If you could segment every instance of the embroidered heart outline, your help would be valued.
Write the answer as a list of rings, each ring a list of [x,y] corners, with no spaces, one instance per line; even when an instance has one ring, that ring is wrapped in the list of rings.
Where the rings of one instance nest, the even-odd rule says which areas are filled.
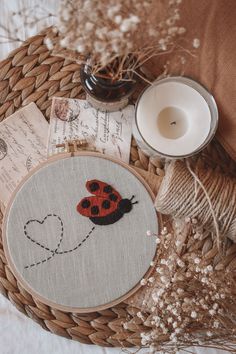
[[[34,243],[43,249],[44,249],[51,252],[51,255],[44,259],[35,263],[28,265],[24,267],[25,269],[33,267],[46,262],[53,258],[55,255],[60,246],[63,239],[64,233],[64,227],[62,219],[57,215],[55,214],[49,214],[45,216],[42,221],[41,221],[37,219],[32,219],[28,220],[24,226],[24,233],[27,238],[28,239],[33,243]],[[27,226],[31,223],[36,222],[39,224],[43,225],[44,223],[49,217],[55,217],[59,220],[61,227],[61,231],[59,240],[57,245],[55,249],[53,250],[52,250],[41,243],[37,241],[28,234],[27,230]]]
[[[47,250],[47,251],[51,252],[51,255],[46,258],[42,260],[25,266],[24,268],[27,269],[37,266],[46,262],[50,260],[56,255],[60,255],[73,252],[74,251],[78,249],[89,237],[95,229],[95,227],[92,227],[92,228],[88,233],[85,238],[74,247],[70,249],[62,251],[58,251],[60,247],[63,240],[64,234],[64,225],[62,220],[59,215],[53,214],[49,214],[47,215],[46,215],[42,221],[41,221],[37,219],[32,219],[28,220],[24,226],[24,234],[27,238],[30,241],[43,249]],[[55,217],[59,220],[61,227],[61,232],[59,241],[56,248],[52,249],[46,246],[42,243],[37,241],[29,235],[27,231],[27,227],[30,223],[35,222],[36,222],[42,225],[49,217]]]

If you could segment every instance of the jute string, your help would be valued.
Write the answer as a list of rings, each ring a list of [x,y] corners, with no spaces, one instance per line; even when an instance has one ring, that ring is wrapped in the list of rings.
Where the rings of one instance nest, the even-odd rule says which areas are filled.
[[[166,173],[158,192],[155,203],[157,210],[163,214],[171,215],[176,218],[184,218],[186,217],[195,218],[206,228],[216,233],[218,245],[220,245],[220,241],[227,237],[236,242],[236,181],[232,178],[209,169],[207,170],[197,167],[193,170],[188,162],[178,161],[169,163],[166,169]]]

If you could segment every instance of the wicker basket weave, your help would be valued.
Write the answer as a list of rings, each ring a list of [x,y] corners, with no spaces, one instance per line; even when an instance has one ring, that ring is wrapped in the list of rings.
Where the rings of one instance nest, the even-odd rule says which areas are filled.
[[[84,97],[80,84],[79,65],[69,60],[53,56],[44,44],[45,32],[29,39],[20,47],[10,54],[8,58],[0,63],[0,120],[2,120],[23,106],[34,101],[46,118],[50,118],[51,100],[53,96],[77,98]],[[80,315],[71,313],[65,313],[40,303],[22,288],[13,275],[6,261],[1,239],[0,240],[0,291],[22,312],[38,323],[45,329],[58,335],[85,343],[109,347],[129,347],[140,345],[140,333],[149,329],[137,315],[138,309],[133,307],[126,303],[122,303],[110,309],[93,313]],[[236,167],[234,163],[217,142],[213,142],[198,158],[208,165],[236,175]],[[141,152],[133,140],[131,150],[131,163],[138,167],[160,175],[164,174],[162,161],[155,159],[150,159]],[[206,240],[205,242],[197,243],[195,247],[208,257],[214,258],[217,264],[217,258],[214,245]],[[236,248],[230,245],[229,256],[223,266],[226,267],[236,257]],[[186,248],[186,253],[193,248],[193,244]],[[122,325],[126,321],[126,330]]]

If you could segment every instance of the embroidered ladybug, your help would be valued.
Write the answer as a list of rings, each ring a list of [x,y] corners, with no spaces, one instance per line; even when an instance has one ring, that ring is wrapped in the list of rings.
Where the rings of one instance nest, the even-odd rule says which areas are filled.
[[[133,205],[139,202],[132,202],[134,195],[129,199],[122,199],[121,195],[110,185],[104,182],[97,180],[91,180],[86,182],[86,188],[93,196],[86,197],[81,200],[77,206],[77,210],[80,214],[89,218],[94,224],[101,225],[107,225],[112,224],[122,218],[125,213],[129,213],[132,209]]]

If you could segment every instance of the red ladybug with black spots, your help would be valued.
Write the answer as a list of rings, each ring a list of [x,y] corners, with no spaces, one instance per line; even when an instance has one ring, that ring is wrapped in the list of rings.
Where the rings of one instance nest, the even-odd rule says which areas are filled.
[[[80,214],[89,218],[94,224],[101,225],[107,225],[112,224],[122,218],[125,213],[129,213],[132,209],[132,206],[139,202],[132,202],[134,195],[129,199],[125,198],[123,199],[119,193],[110,185],[104,182],[97,180],[91,180],[86,182],[86,188],[93,196],[86,197],[81,200],[77,206],[77,210]]]

